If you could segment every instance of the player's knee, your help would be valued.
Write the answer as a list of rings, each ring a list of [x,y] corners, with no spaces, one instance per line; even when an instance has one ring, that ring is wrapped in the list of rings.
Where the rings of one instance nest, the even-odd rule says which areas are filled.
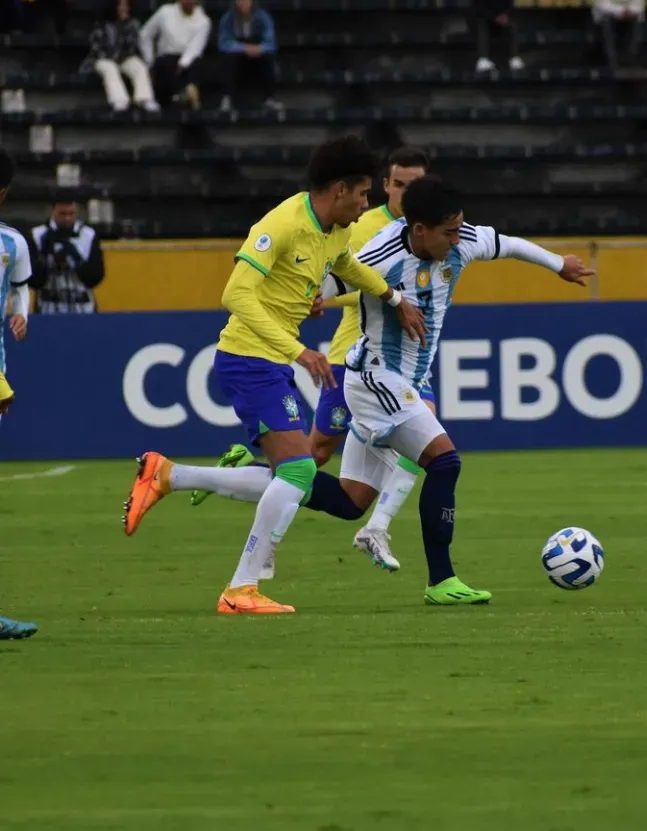
[[[425,471],[432,476],[441,476],[444,478],[453,478],[455,482],[459,477],[462,465],[460,456],[456,450],[452,449],[433,458],[425,467]]]
[[[298,459],[287,461],[277,464],[275,476],[299,488],[305,492],[309,492],[317,472],[317,466],[314,459],[310,456]]]

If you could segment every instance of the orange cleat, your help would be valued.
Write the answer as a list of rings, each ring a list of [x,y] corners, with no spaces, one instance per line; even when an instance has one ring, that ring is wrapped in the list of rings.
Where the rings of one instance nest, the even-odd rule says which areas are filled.
[[[259,593],[258,587],[253,584],[232,589],[228,586],[220,597],[217,608],[218,614],[254,614],[261,615],[295,613],[295,607],[279,603]]]
[[[157,452],[149,451],[137,459],[139,466],[133,487],[127,501],[123,504],[126,512],[122,519],[126,535],[131,536],[137,529],[144,515],[158,502],[166,495],[171,492],[169,477],[172,466],[172,462]]]

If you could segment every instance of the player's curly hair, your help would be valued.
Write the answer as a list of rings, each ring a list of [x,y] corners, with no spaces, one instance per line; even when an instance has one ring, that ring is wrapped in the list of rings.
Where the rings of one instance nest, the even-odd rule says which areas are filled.
[[[372,178],[377,175],[379,164],[377,157],[363,140],[353,134],[325,142],[314,149],[311,155],[307,170],[308,183],[311,190],[318,191],[323,190],[337,182],[343,182],[352,187],[367,177]]]
[[[9,187],[13,179],[15,171],[15,166],[12,158],[4,148],[0,148],[0,189],[5,189]]]
[[[409,184],[402,197],[402,210],[408,225],[419,223],[432,228],[456,217],[463,209],[463,198],[460,192],[452,185],[435,176],[426,175],[415,180]]]
[[[419,147],[409,145],[405,145],[398,148],[391,152],[387,160],[389,174],[393,166],[396,165],[407,168],[412,167],[420,167],[427,171],[430,165],[429,157],[426,151]]]

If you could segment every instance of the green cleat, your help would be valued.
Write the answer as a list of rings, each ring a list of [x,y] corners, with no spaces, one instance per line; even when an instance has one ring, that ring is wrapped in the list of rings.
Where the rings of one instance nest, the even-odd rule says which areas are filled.
[[[428,586],[424,593],[424,602],[428,605],[476,605],[489,603],[492,597],[490,592],[482,590],[474,590],[462,582],[459,578],[454,576],[434,586]]]
[[[221,458],[216,465],[218,467],[241,467],[249,465],[254,459],[253,455],[244,445],[238,444],[234,444],[230,448]],[[207,497],[211,495],[211,491],[199,490],[194,490],[191,494],[191,506],[198,506],[204,502]]]

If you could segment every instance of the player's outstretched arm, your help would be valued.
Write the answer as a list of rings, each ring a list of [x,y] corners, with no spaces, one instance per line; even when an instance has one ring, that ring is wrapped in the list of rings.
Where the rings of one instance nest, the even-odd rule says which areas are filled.
[[[537,244],[522,238],[499,234],[494,228],[486,226],[471,226],[465,222],[460,231],[459,248],[464,266],[475,260],[490,260],[502,258],[512,258],[541,266],[556,273],[564,280],[586,286],[586,276],[591,276],[594,272],[586,266],[580,258],[574,255],[562,256],[548,250]]]

